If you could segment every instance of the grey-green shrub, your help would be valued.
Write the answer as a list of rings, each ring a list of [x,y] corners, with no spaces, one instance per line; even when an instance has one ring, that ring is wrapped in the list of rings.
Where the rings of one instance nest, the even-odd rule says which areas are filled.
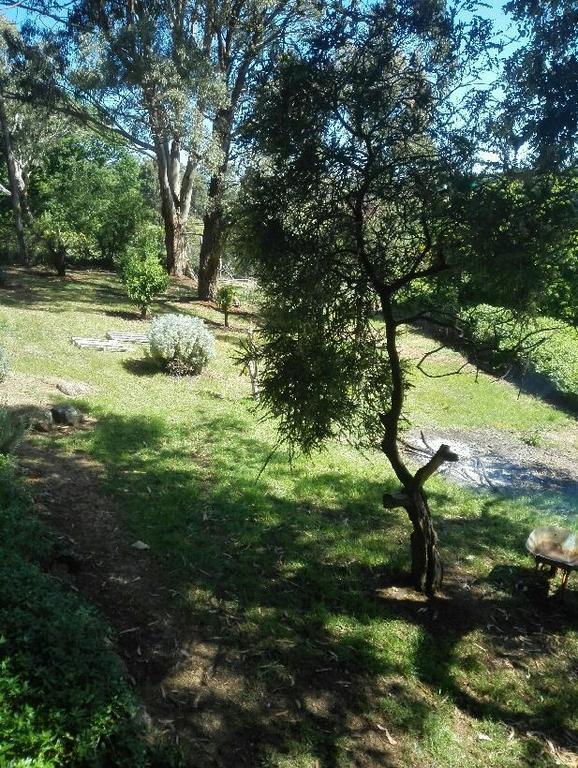
[[[0,346],[0,382],[5,381],[8,375],[10,369],[8,356],[4,349]]]
[[[149,335],[151,355],[172,373],[179,375],[190,374],[199,374],[214,355],[214,337],[206,327],[203,320],[185,315],[170,314],[155,318],[151,324]]]

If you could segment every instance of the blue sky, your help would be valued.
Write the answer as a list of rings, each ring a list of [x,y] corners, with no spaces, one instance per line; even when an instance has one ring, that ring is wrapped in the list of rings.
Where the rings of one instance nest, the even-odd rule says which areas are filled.
[[[503,30],[507,28],[508,24],[508,19],[506,15],[502,10],[506,0],[488,0],[485,4],[488,8],[481,9],[483,13],[493,20],[498,28]],[[27,11],[17,6],[12,8],[8,8],[2,7],[2,11],[9,20],[17,24],[23,23],[27,16]],[[4,5],[0,1],[0,7]]]

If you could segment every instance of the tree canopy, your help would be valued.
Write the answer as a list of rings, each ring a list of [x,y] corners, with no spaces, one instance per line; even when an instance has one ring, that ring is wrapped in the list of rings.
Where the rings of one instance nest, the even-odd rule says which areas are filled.
[[[471,196],[483,103],[478,92],[452,97],[479,65],[486,51],[488,28],[478,19],[463,24],[444,3],[403,1],[362,9],[328,11],[322,32],[313,38],[306,53],[283,57],[273,77],[261,89],[248,131],[256,140],[257,156],[245,184],[245,226],[257,260],[257,275],[264,291],[260,405],[278,419],[281,438],[307,452],[319,447],[332,437],[343,436],[358,445],[382,448],[408,495],[404,501],[414,525],[414,574],[417,584],[431,592],[442,579],[433,532],[422,487],[432,468],[413,474],[397,450],[407,380],[396,342],[398,328],[410,319],[403,316],[403,293],[411,284],[449,272],[454,258],[469,246],[464,237],[463,213]],[[381,322],[374,315],[376,305],[381,309]],[[448,450],[441,459],[454,458]]]

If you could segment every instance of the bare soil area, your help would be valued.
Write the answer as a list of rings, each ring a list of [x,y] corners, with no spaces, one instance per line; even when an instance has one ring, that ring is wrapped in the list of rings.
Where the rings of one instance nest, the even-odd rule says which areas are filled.
[[[445,442],[459,455],[459,462],[443,464],[441,472],[454,481],[468,487],[524,496],[552,496],[558,505],[560,514],[578,515],[578,462],[572,444],[561,445],[559,440],[554,446],[536,445],[522,441],[518,436],[502,431],[488,429],[466,431],[457,429],[433,430],[429,429],[418,432],[412,432],[404,442],[405,451],[418,462],[428,458]]]

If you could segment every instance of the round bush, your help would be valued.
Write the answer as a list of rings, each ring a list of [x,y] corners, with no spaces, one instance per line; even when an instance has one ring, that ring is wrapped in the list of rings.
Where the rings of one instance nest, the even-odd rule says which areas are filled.
[[[152,356],[159,361],[172,373],[180,375],[189,374],[199,374],[214,355],[214,338],[205,325],[203,320],[185,315],[164,315],[153,320],[149,334],[150,348]]]
[[[143,318],[147,316],[148,309],[154,298],[165,291],[170,283],[170,278],[158,257],[149,255],[141,256],[133,253],[125,262],[122,274],[122,278],[129,299],[139,306]]]
[[[3,382],[7,378],[9,371],[9,362],[8,357],[4,349],[0,346],[0,382]]]

